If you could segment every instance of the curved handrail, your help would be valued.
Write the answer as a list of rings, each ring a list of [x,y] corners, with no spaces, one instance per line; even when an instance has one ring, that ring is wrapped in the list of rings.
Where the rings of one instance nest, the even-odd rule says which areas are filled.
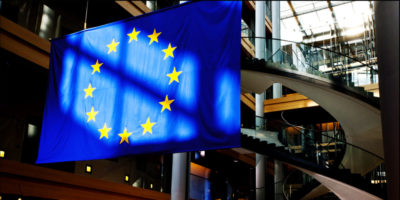
[[[289,68],[293,70],[321,77],[344,86],[354,89],[356,92],[369,99],[375,99],[371,101],[376,101],[376,97],[370,91],[366,91],[361,85],[373,84],[379,82],[378,76],[378,71],[376,65],[371,66],[367,63],[364,63],[355,58],[336,52],[324,48],[311,46],[303,43],[280,39],[260,37],[253,37],[263,39],[267,41],[275,41],[289,42],[273,51],[267,49],[267,55],[264,60],[273,63],[280,63],[279,68]],[[242,37],[245,38],[254,38],[252,37]],[[275,65],[276,64],[272,64],[271,67]]]
[[[302,66],[306,66],[306,64],[301,60],[299,59],[297,55],[294,56],[296,56],[298,60],[300,60],[300,62],[304,65]],[[278,52],[279,54],[279,48],[276,52],[271,55],[271,57],[274,57]],[[315,68],[316,67],[311,66],[309,66],[315,70],[319,70]],[[289,55],[287,52],[283,51],[288,57]]]
[[[312,182],[313,180],[319,183],[319,182],[309,175],[305,173],[300,170],[296,169],[288,174],[285,178],[283,182],[282,188],[284,196],[286,200],[290,200],[293,196],[294,193],[295,195],[298,191],[298,190],[293,192],[289,191],[287,191],[288,186],[286,185],[289,185],[288,181],[294,177],[296,175],[304,175],[306,176],[301,176],[302,177],[303,186],[307,184],[313,183]],[[307,178],[303,178],[305,177],[309,177]],[[294,184],[299,184],[297,183],[296,183]],[[295,196],[294,198],[296,198]],[[297,197],[298,199],[298,196]]]
[[[319,160],[315,157],[310,158],[316,160],[318,165],[322,165],[324,167],[334,168],[345,169],[343,165],[343,158],[345,150],[350,147],[367,154],[370,156],[373,156],[380,160],[384,160],[381,157],[360,147],[356,146],[345,141],[339,138],[335,138],[329,135],[319,132],[318,134],[330,139],[326,142],[330,143],[334,141],[340,144],[336,146],[335,149],[340,149],[344,153],[334,156],[333,159],[337,162],[331,163],[327,163],[325,162],[333,158],[329,156],[328,157],[322,156],[319,157]],[[290,123],[284,116],[284,112],[282,110],[281,114],[282,122],[280,127],[291,127],[297,132],[306,138],[313,139],[313,145],[321,144],[323,141],[317,141],[312,137],[311,137],[301,130],[316,131],[307,128]],[[295,173],[293,172],[288,174],[283,181],[283,186],[282,188],[285,199],[289,199],[291,198],[287,191],[288,179]],[[329,144],[322,148],[322,145],[318,145],[321,149],[316,148],[312,151],[315,152],[329,149]],[[363,177],[368,180],[368,176]],[[288,142],[285,146],[289,146]],[[300,173],[304,173],[301,170]],[[313,153],[309,154],[312,155]]]
[[[247,70],[252,70],[264,73],[280,75],[281,76],[289,76],[295,79],[310,81],[314,83],[321,84],[330,88],[351,96],[367,103],[380,110],[379,97],[375,96],[373,92],[366,89],[361,85],[365,85],[378,82],[378,78],[376,73],[368,68],[362,63],[353,59],[336,55],[330,56],[330,53],[314,49],[306,50],[302,45],[296,46],[298,43],[295,44],[291,45],[282,46],[272,53],[268,52],[268,59],[257,59],[245,57],[242,61],[242,69]]]
[[[384,160],[384,158],[383,158],[378,155],[363,148],[352,144],[340,139],[335,138],[325,134],[321,133],[319,134],[323,135],[323,136],[328,138],[337,140],[343,143],[343,144],[351,146],[362,151],[372,155],[375,157],[376,157],[381,160]],[[281,118],[285,123],[285,124],[290,126],[291,127],[292,127],[297,131],[302,134],[303,134],[302,132],[297,129],[298,128],[300,128],[304,130],[310,130],[301,126],[295,125],[290,123],[285,119],[283,115],[284,111],[282,111],[281,114]],[[310,136],[304,135],[305,137],[309,137]]]
[[[360,63],[362,65],[366,67],[372,68],[373,70],[377,71],[377,69],[373,69],[370,65],[362,63],[361,61],[355,58],[353,58],[347,55],[343,54],[339,52],[333,51],[329,49],[324,48],[310,45],[306,43],[293,41],[288,40],[284,39],[276,38],[271,38],[255,36],[241,36],[241,38],[245,38],[260,39],[265,39],[276,40],[288,42],[293,43],[300,44],[314,48],[320,49],[322,50],[331,52],[353,60]]]
[[[289,177],[290,177],[297,171],[293,171],[290,173],[284,178],[282,186],[282,193],[283,193],[286,200],[289,200],[290,198],[290,196],[286,192],[285,187]]]
[[[327,155],[321,154],[317,154],[318,151],[329,150],[330,146],[325,143],[321,141],[321,142],[303,132],[299,130],[298,129],[297,127],[288,125],[284,122],[281,122],[283,123],[279,125],[279,127],[284,128],[293,127],[293,131],[294,130],[305,139],[308,141],[312,141],[312,144],[308,143],[302,143],[298,145],[292,145],[287,142],[283,141],[280,142],[291,149],[292,146],[301,146],[301,152],[312,161],[321,166],[325,168],[338,167],[339,167],[342,160],[344,154],[340,154],[335,156],[332,158],[331,156],[327,157]],[[345,152],[346,144],[338,140],[336,140],[339,144],[336,146],[335,150],[336,152],[339,148],[341,152]],[[330,160],[329,158],[334,159],[334,164],[330,163],[327,164],[326,161]],[[296,154],[296,150],[294,148],[292,153]],[[321,137],[326,135],[321,133]],[[315,132],[315,130],[312,131]],[[307,130],[309,129],[304,129]]]

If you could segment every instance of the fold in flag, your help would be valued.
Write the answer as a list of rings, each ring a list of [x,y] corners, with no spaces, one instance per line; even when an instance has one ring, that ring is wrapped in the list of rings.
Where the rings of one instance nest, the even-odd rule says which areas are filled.
[[[240,146],[240,69],[241,1],[232,2],[191,2],[137,17],[127,19],[82,31],[52,40],[51,45],[49,80],[37,163],[42,163],[110,158],[127,155],[149,153],[167,153],[236,147]]]

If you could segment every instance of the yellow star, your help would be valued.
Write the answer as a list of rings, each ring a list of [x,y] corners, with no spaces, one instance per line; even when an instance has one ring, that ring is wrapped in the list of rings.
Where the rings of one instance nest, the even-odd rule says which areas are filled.
[[[133,40],[137,41],[137,37],[140,32],[141,31],[137,31],[136,33],[135,28],[134,26],[132,33],[126,34],[130,37],[129,42],[129,43]]]
[[[162,102],[158,102],[163,106],[161,112],[162,112],[165,110],[163,109],[167,109],[171,111],[170,104],[175,100],[170,100],[168,99],[168,95],[166,95],[165,99],[166,100]]]
[[[129,142],[128,137],[133,133],[128,133],[126,128],[125,128],[123,133],[118,134],[121,138],[120,144],[124,142],[124,141],[129,144]]]
[[[150,132],[152,135],[152,131],[151,127],[156,124],[155,122],[151,123],[149,118],[148,118],[145,124],[141,124],[141,125],[144,129],[143,132],[143,136],[146,132]]]
[[[149,43],[150,46],[153,41],[154,41],[158,43],[158,38],[157,38],[161,33],[162,32],[156,33],[156,29],[154,29],[153,34],[147,36],[151,39]]]
[[[99,63],[97,59],[96,62],[96,64],[90,66],[93,68],[92,74],[94,74],[96,71],[100,73],[100,68],[103,64],[104,63]]]
[[[113,39],[111,44],[107,45],[107,46],[109,49],[108,54],[112,51],[116,52],[116,46],[119,45],[119,42],[115,42],[114,39]]]
[[[165,49],[161,50],[165,53],[164,60],[169,56],[174,57],[173,52],[176,48],[177,47],[171,47],[171,43],[170,42],[167,49]]]
[[[89,117],[87,121],[88,122],[91,120],[95,121],[95,116],[97,115],[98,111],[94,111],[94,108],[92,107],[90,112],[85,113],[89,116],[87,117]]]
[[[90,82],[89,85],[87,89],[84,89],[84,92],[86,93],[85,96],[85,100],[88,96],[93,97],[92,94],[92,92],[97,88],[92,88]]]
[[[108,133],[111,129],[112,128],[107,128],[106,123],[105,123],[102,129],[98,129],[98,130],[101,134],[100,139],[104,137],[106,137],[108,140]]]
[[[169,74],[166,75],[169,77],[170,77],[169,85],[170,84],[174,81],[178,82],[179,84],[179,80],[178,77],[182,72],[183,71],[176,72],[175,66],[173,69],[173,72]]]

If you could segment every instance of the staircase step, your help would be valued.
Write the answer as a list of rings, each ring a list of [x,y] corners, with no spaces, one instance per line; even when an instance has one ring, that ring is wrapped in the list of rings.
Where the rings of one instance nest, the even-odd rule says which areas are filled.
[[[327,168],[320,164],[316,163],[315,158],[306,156],[305,152],[298,153],[294,153],[293,149],[283,147],[283,146],[276,147],[276,144],[266,142],[252,136],[241,134],[242,141],[243,147],[258,153],[273,157],[284,162],[290,163],[310,170],[315,172],[335,179],[344,183],[346,183],[365,191],[378,196],[384,198],[385,192],[382,192],[382,188],[380,188],[376,185],[372,185],[369,181],[363,179],[360,174],[352,174],[351,170],[347,169]]]

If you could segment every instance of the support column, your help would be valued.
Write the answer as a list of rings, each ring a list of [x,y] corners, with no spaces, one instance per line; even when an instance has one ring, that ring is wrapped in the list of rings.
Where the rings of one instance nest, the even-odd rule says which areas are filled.
[[[266,173],[266,158],[264,155],[260,154],[256,154],[256,200],[265,200],[266,198],[265,190],[266,180],[265,181]]]
[[[266,43],[265,36],[265,2],[261,1],[256,1],[255,24],[255,36],[260,38],[255,38],[255,51],[257,59],[265,59],[265,47]],[[265,185],[266,179],[265,181],[266,173],[266,157],[261,154],[256,154],[256,200],[265,200]],[[256,94],[256,129],[264,129],[264,105],[265,93]]]
[[[189,199],[189,192],[188,190],[189,186],[188,176],[190,172],[189,157],[190,153],[186,152],[182,153],[173,153],[172,172],[171,193],[171,200],[180,200]]]
[[[375,8],[376,26],[376,42],[379,71],[379,84],[380,100],[381,116],[385,163],[387,186],[387,196],[389,200],[400,199],[400,195],[399,191],[400,185],[400,169],[400,156],[399,115],[399,31],[399,1],[394,1],[392,2],[376,2]]]
[[[273,53],[278,52],[281,46],[281,43],[279,39],[281,38],[280,31],[280,1],[272,1],[271,9],[272,15],[272,38],[274,38],[272,41],[272,51]],[[273,86],[273,98],[278,98],[282,97],[282,85],[279,83],[274,83]],[[274,55],[273,60],[275,62],[280,62],[280,56],[279,58],[280,53]]]
[[[278,1],[272,1],[272,7],[271,5],[272,13],[272,36],[275,40],[272,41],[272,52],[278,52],[281,47],[281,41],[276,39],[281,39],[280,30],[280,2]],[[282,162],[275,160],[274,163],[274,170],[275,200],[283,200],[284,198],[282,189],[284,176]],[[274,83],[273,86],[273,98],[281,98],[282,96],[282,85],[279,83]],[[274,56],[273,59],[274,62],[280,62],[280,58],[278,56]],[[280,54],[276,54],[274,55],[278,55]]]
[[[282,200],[284,199],[283,190],[283,182],[284,178],[283,165],[281,161],[275,160],[274,163],[274,173],[275,191],[275,200]]]
[[[280,1],[272,1],[271,4],[272,22],[272,39],[273,37],[272,44],[272,53],[275,53],[281,47],[281,43],[279,39],[281,39],[280,28]],[[276,57],[274,55],[274,61],[278,61]]]
[[[284,198],[283,191],[282,191],[284,175],[283,171],[283,167],[282,162],[278,161],[279,160],[274,160],[274,174],[275,196],[275,200],[283,200]],[[282,85],[278,83],[274,83],[273,86],[273,98],[281,98],[282,96]]]

